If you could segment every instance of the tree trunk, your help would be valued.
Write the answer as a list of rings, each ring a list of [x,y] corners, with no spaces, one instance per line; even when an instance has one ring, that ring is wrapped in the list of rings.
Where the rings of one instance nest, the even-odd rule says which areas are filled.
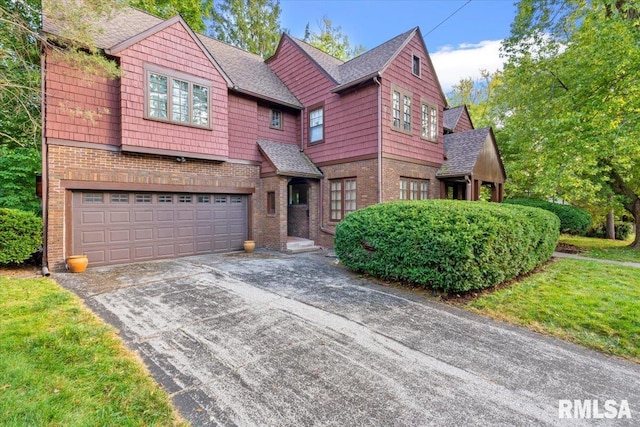
[[[612,208],[607,215],[606,220],[606,238],[608,239],[615,240],[615,228],[614,215],[614,211]]]
[[[634,241],[631,246],[637,250],[640,250],[640,202],[634,204],[635,208],[633,213],[634,217],[635,231],[635,237]]]
[[[632,188],[627,185],[622,177],[618,174],[613,166],[610,170],[611,183],[613,191],[617,194],[625,196],[626,200],[623,202],[624,208],[633,215],[636,231],[634,242],[632,243],[631,247],[637,250],[640,250],[640,197],[634,192]]]

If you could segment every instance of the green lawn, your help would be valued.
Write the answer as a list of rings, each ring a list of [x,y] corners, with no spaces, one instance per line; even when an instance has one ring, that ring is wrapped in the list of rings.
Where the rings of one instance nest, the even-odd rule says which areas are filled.
[[[481,314],[520,325],[601,351],[631,359],[640,363],[640,311],[638,304],[640,300],[640,269],[580,260],[560,259],[546,266],[542,271],[499,291],[482,296],[468,303],[466,307]]]
[[[628,247],[633,241],[633,236],[625,241],[583,237],[563,234],[560,238],[560,242],[571,244],[586,249],[580,255],[588,257],[621,261],[640,262],[640,250],[632,249]]]
[[[103,323],[84,307],[78,298],[49,279],[14,279],[0,276],[0,426],[46,425],[61,426],[93,426],[104,425],[133,426],[159,426],[186,425],[172,407],[167,394],[152,380],[137,357],[125,348],[114,330]]]

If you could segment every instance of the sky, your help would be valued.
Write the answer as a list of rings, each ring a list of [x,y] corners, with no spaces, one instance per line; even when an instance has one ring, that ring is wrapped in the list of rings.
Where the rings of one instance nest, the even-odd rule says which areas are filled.
[[[302,38],[308,22],[312,31],[319,31],[319,25],[324,15],[331,20],[334,27],[340,26],[343,34],[347,35],[352,46],[362,45],[368,50],[416,26],[420,27],[439,79],[445,93],[462,78],[477,78],[481,69],[492,71],[500,69],[503,61],[499,56],[500,42],[509,35],[511,24],[515,16],[514,0],[305,0],[280,0],[281,12],[280,20],[282,27],[295,37]]]

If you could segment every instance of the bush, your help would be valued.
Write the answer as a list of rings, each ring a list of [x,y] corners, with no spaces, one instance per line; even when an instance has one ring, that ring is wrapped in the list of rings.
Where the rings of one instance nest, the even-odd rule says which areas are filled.
[[[552,212],[558,216],[561,224],[560,229],[561,233],[584,236],[590,228],[592,219],[589,213],[583,209],[574,206],[559,204],[537,199],[530,199],[523,198],[519,199],[513,199],[505,200],[504,203],[521,205],[540,208]]]
[[[42,243],[42,219],[31,213],[13,209],[0,208],[0,264],[19,263],[23,262],[36,252]]]
[[[615,221],[615,240],[625,240],[632,234],[633,230],[633,224],[628,222],[621,222]],[[598,224],[590,229],[587,233],[587,237],[606,238],[606,228],[605,224]]]
[[[521,206],[446,200],[426,200],[381,203],[351,213],[336,227],[335,250],[340,260],[351,269],[385,279],[403,281],[450,292],[462,292],[490,287],[529,271],[549,259],[554,251],[559,235],[559,221],[557,216],[543,210]]]

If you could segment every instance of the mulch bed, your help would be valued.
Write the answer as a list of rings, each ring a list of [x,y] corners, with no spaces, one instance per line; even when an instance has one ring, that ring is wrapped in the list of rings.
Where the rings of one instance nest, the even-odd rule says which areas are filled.
[[[585,249],[579,247],[571,244],[560,242],[557,244],[556,251],[560,252],[572,254],[578,254],[586,251],[585,250]]]

